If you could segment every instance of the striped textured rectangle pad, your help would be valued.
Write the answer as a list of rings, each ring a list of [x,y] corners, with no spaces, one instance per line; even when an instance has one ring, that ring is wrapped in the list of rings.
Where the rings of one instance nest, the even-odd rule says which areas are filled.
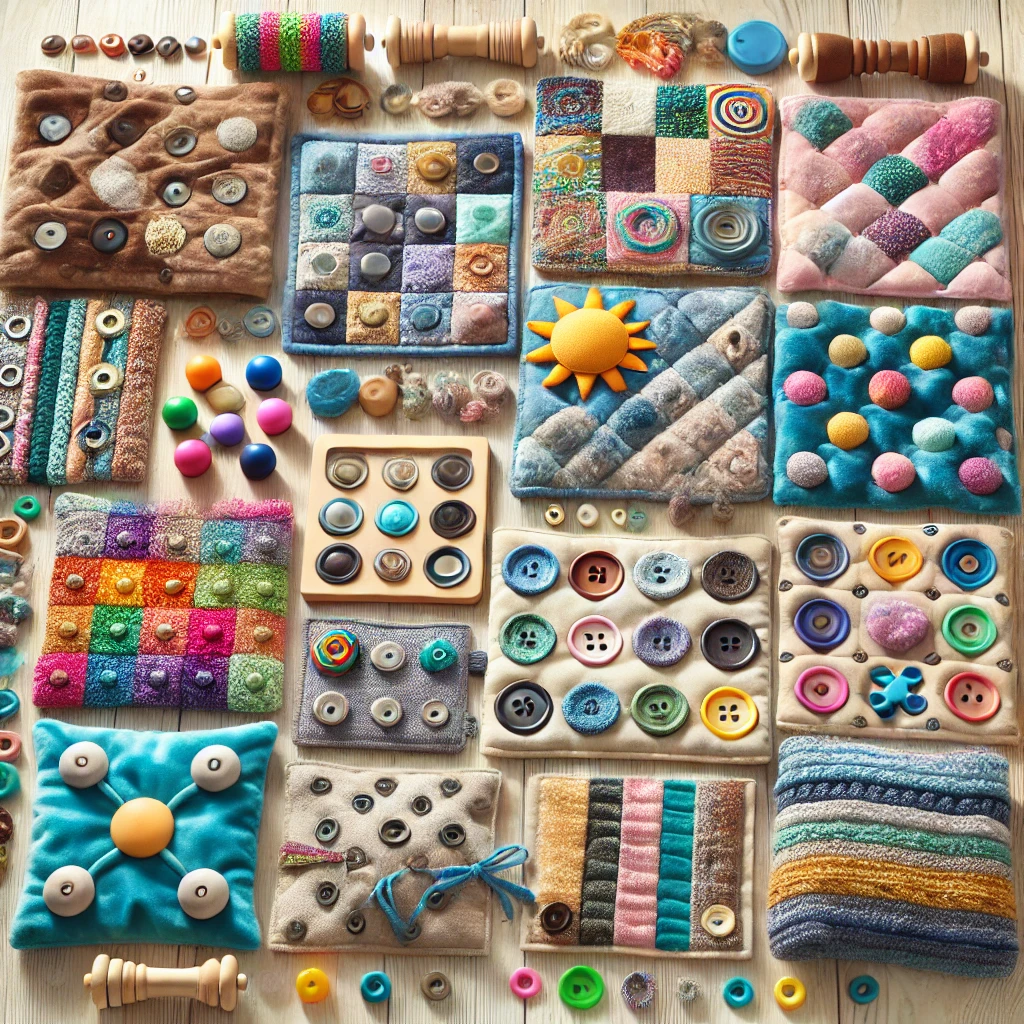
[[[142,482],[148,463],[155,381],[167,314],[164,305],[119,295],[113,299],[14,299],[4,305],[0,320],[0,484],[36,483],[60,486],[91,481]]]
[[[592,778],[543,774],[528,780],[525,840],[532,854],[526,865],[526,884],[537,894],[533,914],[523,914],[522,949],[531,951],[634,954],[640,951],[649,956],[748,959],[752,954],[752,881],[755,782],[747,779]]]
[[[867,960],[975,977],[1003,977],[1013,973],[1019,950],[1011,857],[1009,762],[983,748],[961,748],[941,753],[911,753],[828,738],[798,737],[780,745],[772,869],[769,882],[767,923],[772,956],[786,960],[827,959]]]
[[[289,565],[293,526],[292,505],[285,501],[222,500],[203,512],[186,500],[149,506],[66,492],[55,501],[56,554],[43,647],[34,672],[33,703],[39,707],[109,707],[127,705],[261,713],[280,709],[282,698]]]

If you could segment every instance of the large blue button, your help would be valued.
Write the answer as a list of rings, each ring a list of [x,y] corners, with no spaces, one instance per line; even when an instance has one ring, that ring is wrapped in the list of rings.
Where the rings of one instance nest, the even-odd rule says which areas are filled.
[[[381,505],[376,513],[375,522],[378,529],[387,536],[400,537],[408,534],[414,529],[418,522],[419,514],[415,507],[404,500],[394,499]]]
[[[517,547],[506,556],[502,564],[502,576],[507,586],[520,595],[531,596],[541,593],[551,588],[557,580],[560,569],[558,559],[550,550],[540,545],[528,544]]]
[[[653,667],[668,667],[680,661],[691,647],[691,637],[685,626],[675,620],[661,616],[654,616],[643,622],[633,634],[632,643],[634,652],[641,661]]]
[[[962,589],[970,591],[985,585],[993,579],[997,569],[997,561],[993,551],[986,543],[972,539],[965,538],[950,543],[943,551],[941,557],[942,572],[951,582]]]
[[[562,704],[563,715],[568,725],[577,732],[583,735],[595,735],[603,732],[612,726],[620,715],[620,703],[617,695],[610,688],[595,682],[585,682],[574,687],[566,694]]]
[[[844,642],[850,633],[850,616],[844,608],[835,602],[824,599],[813,599],[802,604],[794,616],[793,624],[796,633],[803,642],[816,651],[823,652],[831,650]]]
[[[683,592],[690,583],[691,573],[689,562],[677,554],[664,551],[656,551],[643,556],[633,566],[633,581],[638,590],[645,596],[654,600],[668,600]]]
[[[752,20],[743,23],[729,33],[727,44],[727,52],[730,59],[743,71],[753,76],[767,73],[779,66],[787,56],[788,46],[785,37],[779,28],[770,22],[759,20]]]
[[[828,533],[815,533],[804,537],[797,547],[794,557],[797,568],[809,579],[817,583],[829,582],[843,574],[849,566],[850,556],[845,544],[836,536]]]

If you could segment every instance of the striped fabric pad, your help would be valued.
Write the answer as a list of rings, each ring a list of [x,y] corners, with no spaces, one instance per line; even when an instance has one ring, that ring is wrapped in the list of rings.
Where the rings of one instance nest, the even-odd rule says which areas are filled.
[[[1010,806],[1007,760],[981,748],[964,748],[938,754],[908,753],[829,738],[797,737],[780,745],[772,869],[769,883],[767,924],[772,955],[785,960],[836,958],[886,962],[927,970],[979,977],[1010,975],[1017,961],[1016,911],[1011,861]]]
[[[643,953],[651,956],[749,958],[751,954],[754,781],[741,779],[713,780],[658,779],[645,777],[608,778],[538,775],[528,783],[526,837],[532,855],[526,866],[527,883],[538,897],[532,914],[523,915],[523,950]]]

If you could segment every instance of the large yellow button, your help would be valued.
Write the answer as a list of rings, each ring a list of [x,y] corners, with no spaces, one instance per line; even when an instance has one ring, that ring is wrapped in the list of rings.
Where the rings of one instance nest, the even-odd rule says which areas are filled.
[[[905,582],[915,576],[922,568],[923,558],[918,548],[908,539],[896,536],[881,538],[872,546],[868,555],[868,562],[877,574],[884,580],[891,583]]]
[[[174,833],[174,817],[168,806],[160,801],[145,796],[128,801],[118,808],[111,819],[110,832],[113,843],[125,855],[137,858],[153,857],[167,847]]]
[[[307,968],[299,972],[296,978],[296,988],[301,1001],[307,1004],[315,1004],[323,1001],[328,997],[330,990],[329,979],[325,972],[318,968]]]
[[[700,712],[703,723],[713,734],[724,740],[735,740],[741,738],[751,732],[758,722],[759,714],[757,707],[749,695],[743,690],[730,686],[725,686],[714,689],[702,701]]]

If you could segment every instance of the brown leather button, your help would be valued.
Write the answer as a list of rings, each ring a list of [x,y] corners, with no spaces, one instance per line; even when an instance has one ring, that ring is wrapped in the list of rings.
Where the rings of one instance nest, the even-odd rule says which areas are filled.
[[[542,907],[539,917],[542,928],[549,934],[557,934],[566,930],[572,924],[573,913],[570,907],[562,902],[553,902]]]
[[[572,562],[569,572],[569,582],[576,593],[589,600],[596,601],[602,600],[615,593],[622,585],[624,578],[624,570],[620,561],[611,553],[603,551],[592,551],[581,554]]]
[[[107,131],[111,140],[122,146],[129,146],[139,139],[145,131],[145,127],[136,122],[124,117],[117,116],[108,124]]]
[[[747,556],[737,551],[722,551],[708,559],[703,565],[701,573],[701,582],[704,589],[710,596],[720,601],[728,602],[741,600],[751,594],[758,587],[759,575],[755,563]]]
[[[123,82],[115,81],[111,81],[104,86],[103,93],[103,97],[107,100],[113,102],[119,102],[127,99],[128,91],[126,86]]]
[[[381,840],[385,845],[394,847],[402,845],[409,840],[411,833],[409,826],[403,820],[395,818],[384,821],[379,828],[378,833]]]

